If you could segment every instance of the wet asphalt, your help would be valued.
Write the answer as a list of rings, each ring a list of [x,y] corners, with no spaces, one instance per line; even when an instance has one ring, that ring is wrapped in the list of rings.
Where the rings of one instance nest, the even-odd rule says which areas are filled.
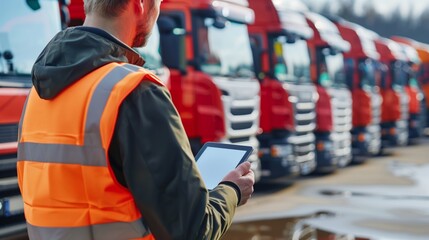
[[[362,164],[350,166],[327,175],[314,175],[275,184],[263,184],[257,185],[254,195],[248,204],[239,208],[234,219],[233,224],[223,239],[230,240],[234,239],[247,240],[309,239],[325,239],[360,240],[367,239],[418,240],[429,239],[429,139],[427,138],[411,146],[387,149],[387,155],[370,159]]]

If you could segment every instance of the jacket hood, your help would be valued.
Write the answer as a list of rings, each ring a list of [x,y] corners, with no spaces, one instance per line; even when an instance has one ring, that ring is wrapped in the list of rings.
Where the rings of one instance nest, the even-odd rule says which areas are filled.
[[[106,64],[113,62],[123,62],[143,66],[144,62],[143,58],[135,51],[108,33],[100,29],[88,27],[76,27],[74,28],[69,28],[58,33],[49,43],[38,57],[32,69],[32,78],[33,84],[39,96],[43,99],[53,99],[64,89],[94,70]]]

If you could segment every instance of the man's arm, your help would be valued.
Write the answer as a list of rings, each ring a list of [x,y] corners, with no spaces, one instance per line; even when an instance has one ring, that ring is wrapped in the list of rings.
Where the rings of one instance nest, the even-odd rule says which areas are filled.
[[[120,109],[115,131],[109,151],[109,155],[112,167],[119,182],[128,188],[134,197],[138,207],[141,211],[144,221],[157,239],[218,239],[224,234],[230,225],[239,201],[236,189],[223,183],[209,193],[205,187],[196,167],[187,137],[178,114],[171,101],[167,89],[148,82],[144,82],[126,98]]]

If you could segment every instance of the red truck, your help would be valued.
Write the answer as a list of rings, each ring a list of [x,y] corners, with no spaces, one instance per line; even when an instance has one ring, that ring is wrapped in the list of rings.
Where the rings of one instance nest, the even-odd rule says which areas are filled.
[[[314,31],[314,36],[308,41],[312,60],[311,65],[311,73],[312,80],[317,87],[319,98],[316,105],[317,125],[315,132],[316,136],[317,148],[318,169],[325,172],[334,170],[338,167],[343,167],[349,164],[352,158],[351,138],[352,120],[352,97],[347,85],[346,77],[344,69],[344,62],[343,53],[350,50],[350,44],[342,38],[336,25],[328,19],[316,13],[305,13],[307,20]]]
[[[418,44],[414,43],[415,47],[412,45],[414,40],[398,37],[392,37],[391,39],[398,43],[400,45],[403,52],[408,58],[406,69],[407,80],[406,81],[405,88],[410,100],[409,105],[409,119],[408,123],[409,129],[409,142],[415,142],[423,136],[424,130],[426,126],[426,97],[421,86],[423,78],[424,72],[424,56],[421,58],[422,53],[419,53],[418,48]]]
[[[256,11],[255,23],[249,26],[249,31],[254,47],[255,69],[261,85],[261,123],[262,133],[258,136],[260,143],[260,154],[262,166],[262,177],[268,179],[273,179],[289,175],[295,175],[298,171],[305,176],[316,169],[315,148],[315,137],[313,132],[315,127],[315,102],[317,98],[317,92],[310,78],[310,57],[306,40],[313,34],[303,15],[290,9],[287,1],[250,0],[250,7]]]
[[[259,125],[260,87],[253,71],[253,60],[250,39],[248,35],[247,25],[254,21],[254,12],[248,6],[247,0],[232,0],[224,1],[202,0],[198,1],[188,0],[164,0],[161,6],[161,12],[158,22],[160,34],[160,50],[163,62],[171,71],[170,79],[172,96],[181,116],[189,138],[195,153],[206,141],[215,141],[254,146],[255,152],[250,158],[257,181],[261,175],[261,167],[257,152],[259,144],[256,136],[260,130]]]
[[[61,19],[66,19],[67,13],[63,7],[65,3],[64,1],[40,0],[27,1],[21,0],[0,0],[0,100],[0,239],[6,239],[26,233],[26,225],[23,213],[23,205],[17,182],[16,171],[16,162],[18,131],[18,125],[27,95],[32,85],[31,78],[31,69],[37,57],[46,45],[57,32],[61,30]]]
[[[420,64],[418,65],[418,69],[416,70],[417,74],[417,84],[411,87],[418,89],[422,94],[423,99],[420,103],[421,111],[421,115],[420,113],[422,119],[423,125],[422,127],[428,128],[429,126],[429,66],[429,45],[404,37],[395,36],[391,38],[391,39],[397,42],[403,43],[414,48],[417,52],[420,60]]]
[[[422,116],[425,116],[426,122],[425,126],[425,131],[424,131],[426,136],[429,136],[429,45],[423,44],[424,43],[415,42],[417,43],[413,46],[417,49],[421,62],[420,67],[418,73],[418,81],[423,93],[424,101],[422,101]]]
[[[254,13],[248,6],[247,1],[239,0],[218,1],[206,0],[195,1],[191,0],[164,0],[161,5],[161,11],[157,26],[151,38],[158,38],[159,42],[151,39],[151,49],[147,48],[138,49],[144,55],[149,58],[147,67],[163,72],[174,103],[179,112],[195,155],[204,143],[209,141],[224,142],[253,146],[255,151],[250,160],[257,179],[261,178],[260,163],[257,155],[258,143],[256,136],[259,131],[259,118],[260,88],[253,71],[253,61],[251,47],[246,25],[254,21]],[[72,0],[70,7],[71,15],[71,23],[78,25],[83,23],[84,18],[82,0]],[[169,74],[162,66],[167,66]]]
[[[384,146],[406,145],[408,142],[408,138],[409,98],[405,90],[406,78],[406,65],[407,58],[401,51],[399,45],[388,39],[377,36],[374,40],[378,51],[380,54],[379,69],[381,76],[380,87],[383,98],[382,113],[382,121],[381,125],[383,130],[382,134]]]
[[[351,46],[350,51],[344,53],[344,59],[347,84],[351,92],[353,101],[352,108],[352,119],[353,127],[351,131],[352,135],[353,162],[360,162],[365,160],[367,156],[376,155],[381,152],[381,130],[380,126],[382,98],[380,94],[379,88],[376,83],[376,69],[379,56],[372,38],[372,32],[356,24],[351,23],[339,18],[330,18],[338,28],[343,39],[349,42]]]

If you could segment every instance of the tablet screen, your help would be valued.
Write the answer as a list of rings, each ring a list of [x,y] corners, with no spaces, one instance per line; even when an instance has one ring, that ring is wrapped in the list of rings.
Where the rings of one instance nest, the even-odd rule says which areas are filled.
[[[208,189],[212,189],[216,187],[229,172],[236,168],[238,164],[242,161],[248,151],[239,149],[222,148],[210,146],[207,146],[204,150],[199,156],[197,160],[197,164],[202,177]]]

